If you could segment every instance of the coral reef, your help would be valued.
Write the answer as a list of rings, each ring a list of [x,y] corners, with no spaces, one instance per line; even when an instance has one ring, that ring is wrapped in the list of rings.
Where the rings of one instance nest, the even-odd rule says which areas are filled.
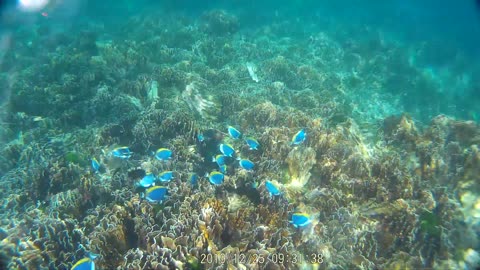
[[[405,51],[417,51],[406,45],[391,42],[372,30],[319,32],[313,25],[283,19],[259,29],[244,31],[243,16],[217,9],[206,12],[198,19],[187,16],[133,16],[115,29],[113,37],[102,34],[101,26],[90,25],[76,35],[65,33],[43,45],[42,28],[17,34],[19,39],[5,55],[4,66],[17,62],[15,79],[8,84],[3,76],[0,83],[14,89],[1,114],[0,185],[3,194],[0,215],[0,267],[15,269],[68,269],[78,260],[92,253],[100,256],[94,261],[99,269],[409,269],[426,268],[473,269],[479,265],[480,201],[480,127],[476,123],[438,114],[434,106],[444,107],[446,101],[440,97],[435,72],[413,67]],[[136,184],[147,174],[159,175],[162,171],[172,171],[174,176],[170,182],[155,181],[169,190],[161,203],[152,203],[145,199],[146,189]],[[225,182],[213,186],[204,175],[220,169],[211,159],[218,154],[220,143],[229,143],[236,151],[235,157],[226,159]],[[417,97],[416,90],[425,89],[436,100],[427,113],[426,96],[409,104],[402,103],[401,91],[406,88],[408,98]],[[309,223],[298,228],[290,223],[293,212],[309,215]],[[131,148],[132,156],[124,159],[112,156],[110,151],[121,146]],[[156,160],[153,153],[164,146],[173,152],[171,160]],[[299,129],[306,129],[307,137],[301,145],[291,145],[291,138]],[[256,165],[251,172],[241,169],[236,158],[249,159]],[[226,126],[239,128],[244,137],[236,140],[228,136]],[[265,185],[266,180],[277,184],[281,194],[270,194]],[[259,141],[259,149],[251,150],[245,142],[246,135]],[[352,39],[352,35],[366,35],[372,39],[361,44]],[[255,63],[257,78],[248,73],[247,64]],[[37,62],[30,46],[37,46],[42,55]],[[93,157],[98,161],[100,169],[90,168]],[[197,183],[191,183],[190,173],[197,173]]]
[[[238,31],[239,26],[239,22],[235,15],[231,14],[224,10],[213,10],[209,11],[202,15],[202,27],[205,31],[215,35],[233,34]]]

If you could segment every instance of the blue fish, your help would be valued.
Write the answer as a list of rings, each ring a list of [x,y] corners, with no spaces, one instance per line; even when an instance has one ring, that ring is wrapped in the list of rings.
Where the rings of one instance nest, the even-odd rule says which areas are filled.
[[[94,156],[91,160],[91,164],[92,168],[95,173],[99,172],[100,168],[100,164]]]
[[[203,134],[199,133],[197,136],[197,140],[200,142],[203,142],[205,139]]]
[[[112,156],[123,159],[129,159],[131,157],[132,153],[128,147],[119,147],[117,148],[116,148],[111,152]]]
[[[95,265],[93,260],[94,259],[86,257],[88,258],[84,258],[76,262],[71,269],[72,270],[95,270]]]
[[[225,165],[225,156],[220,154],[219,154],[215,156],[212,161],[217,163],[218,167],[219,166]]]
[[[249,147],[250,150],[258,150],[259,145],[260,145],[258,141],[255,139],[251,137],[247,137],[245,140],[245,141]]]
[[[156,176],[152,173],[150,173],[146,175],[136,184],[139,186],[144,187],[142,188],[147,188],[155,185]]]
[[[302,143],[306,140],[306,133],[304,129],[302,129],[296,133],[293,137],[291,141],[291,145],[298,145]]]
[[[219,155],[214,156],[212,159],[212,161],[217,163],[218,167],[219,166],[225,165],[225,156],[223,155],[217,154]]]
[[[166,197],[167,192],[167,188],[163,186],[154,186],[147,189],[146,192],[145,196],[146,200],[152,203],[161,203]]]
[[[289,222],[291,223],[295,226],[294,227],[298,228],[306,226],[311,223],[311,220],[309,215],[305,213],[294,213],[292,216],[292,220]]]
[[[240,167],[241,167],[246,170],[249,171],[253,170],[254,166],[254,163],[251,161],[247,159],[240,159],[239,162]]]
[[[172,153],[172,151],[166,148],[161,148],[157,150],[155,154],[155,158],[161,161],[165,161],[171,159]]]
[[[242,135],[240,131],[239,131],[233,127],[232,126],[228,126],[228,134],[234,139],[239,139],[241,136]]]
[[[275,184],[270,181],[266,181],[265,184],[267,191],[273,196],[277,196],[281,194],[280,190],[278,188]]]
[[[166,171],[162,172],[159,176],[160,181],[165,182],[170,182],[173,178],[173,171]]]
[[[195,173],[191,173],[189,176],[189,180],[190,184],[194,187],[198,185],[198,180],[199,178],[197,174]]]
[[[235,155],[235,151],[233,147],[229,144],[220,144],[219,148],[223,155],[224,155],[228,157],[233,157]]]
[[[224,179],[224,175],[221,173],[217,171],[214,171],[209,174],[209,182],[214,185],[219,185],[223,183]]]
[[[219,171],[224,174],[226,174],[227,170],[227,165],[224,164],[224,165],[219,166]]]

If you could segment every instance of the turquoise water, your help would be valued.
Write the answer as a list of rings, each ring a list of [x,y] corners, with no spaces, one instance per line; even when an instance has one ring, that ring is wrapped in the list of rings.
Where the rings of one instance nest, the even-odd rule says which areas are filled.
[[[0,269],[85,269],[95,265],[97,269],[477,269],[480,265],[480,149],[480,105],[480,8],[475,1],[334,1],[86,1],[47,1],[37,8],[21,6],[19,1],[3,2],[0,18],[0,181],[2,194],[0,212]]]

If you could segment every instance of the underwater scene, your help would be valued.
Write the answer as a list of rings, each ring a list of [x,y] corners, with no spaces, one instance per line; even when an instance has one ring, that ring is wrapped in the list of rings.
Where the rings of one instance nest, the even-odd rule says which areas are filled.
[[[346,0],[291,0],[287,1],[219,0],[102,0],[9,0],[0,2],[0,269],[91,269],[280,269],[394,269],[452,269],[471,270],[480,269],[480,1]]]

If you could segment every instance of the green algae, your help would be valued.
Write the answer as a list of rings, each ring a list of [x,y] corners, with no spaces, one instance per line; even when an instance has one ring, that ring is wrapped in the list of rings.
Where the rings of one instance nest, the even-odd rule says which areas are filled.
[[[82,154],[75,152],[67,152],[64,157],[67,162],[75,164],[82,165],[82,166],[87,164],[87,162],[85,160],[85,159]]]
[[[433,237],[439,237],[441,233],[440,224],[441,226],[441,220],[439,216],[434,213],[427,210],[425,210],[425,211],[421,213],[419,217],[420,227],[420,231]]]

